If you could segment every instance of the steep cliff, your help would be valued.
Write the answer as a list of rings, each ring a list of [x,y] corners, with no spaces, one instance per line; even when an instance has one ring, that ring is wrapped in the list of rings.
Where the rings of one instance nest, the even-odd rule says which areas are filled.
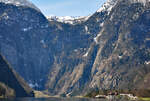
[[[47,75],[49,71],[49,67],[52,65],[53,61],[53,54],[50,49],[52,49],[51,44],[51,28],[49,27],[49,23],[47,19],[43,16],[43,14],[36,9],[26,6],[28,5],[23,5],[15,6],[17,5],[12,2],[13,3],[5,3],[1,2],[0,5],[0,30],[1,28],[0,32],[0,52],[1,52],[3,56],[5,56],[8,61],[17,72],[34,88],[39,89],[43,89],[44,87],[45,82],[47,79]],[[26,4],[25,2],[26,0],[24,2],[24,4]]]
[[[99,10],[85,20],[80,21],[73,24],[59,22],[56,20],[49,19],[49,22],[40,11],[33,7],[21,5],[17,6],[12,3],[10,4],[4,3],[0,3],[0,30],[0,40],[0,52],[5,56],[8,61],[14,68],[32,87],[36,89],[45,90],[49,92],[53,95],[59,95],[63,94],[70,95],[74,95],[83,94],[91,90],[96,89],[138,89],[142,88],[145,89],[149,89],[150,59],[150,12],[150,0],[108,0]]]
[[[102,29],[98,35],[97,40],[99,47],[97,55],[91,72],[92,79],[90,83],[91,88],[92,87],[96,87],[100,89],[133,89],[137,89],[141,87],[137,85],[141,82],[147,83],[148,81],[143,79],[145,76],[149,74],[150,66],[149,62],[150,58],[150,42],[149,37],[150,39],[149,29],[150,27],[148,23],[150,20],[149,12],[150,6],[149,7],[150,2],[146,0],[141,0],[137,1],[133,0],[121,0],[117,2],[117,3],[113,8],[110,13],[110,17],[106,20],[104,25]]]
[[[80,92],[87,92],[88,90],[97,89],[149,89],[149,77],[147,76],[150,72],[150,35],[149,29],[150,15],[149,11],[150,3],[148,0],[138,0],[140,1],[132,0],[108,0],[99,10],[86,21],[75,25],[65,24],[59,23],[54,21],[50,21],[50,25],[55,25],[56,29],[60,29],[56,35],[56,42],[58,42],[64,38],[61,42],[63,49],[57,54],[56,54],[54,67],[51,71],[47,88],[54,93],[58,94],[62,94],[72,95],[76,94]],[[81,36],[89,36],[83,38]],[[145,85],[147,86],[141,86],[141,84]],[[75,48],[74,44],[77,44]]]
[[[32,97],[34,96],[33,91],[25,82],[10,66],[5,60],[2,56],[1,54],[0,57],[0,96],[5,97]]]

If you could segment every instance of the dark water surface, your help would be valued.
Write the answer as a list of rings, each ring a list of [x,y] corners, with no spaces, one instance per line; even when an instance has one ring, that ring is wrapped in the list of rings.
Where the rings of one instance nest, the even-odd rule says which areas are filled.
[[[19,98],[5,99],[0,99],[0,101],[130,101],[126,99],[109,99],[111,100],[105,99],[97,99],[83,98],[56,98],[53,97],[49,98]]]

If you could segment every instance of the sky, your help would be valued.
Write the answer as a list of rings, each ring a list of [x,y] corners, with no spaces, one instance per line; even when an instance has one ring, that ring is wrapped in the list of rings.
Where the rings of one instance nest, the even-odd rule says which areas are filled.
[[[97,11],[97,8],[98,10],[105,1],[106,3],[106,0],[29,0],[34,4],[47,16],[53,15],[60,16],[87,16],[91,14],[92,14]]]

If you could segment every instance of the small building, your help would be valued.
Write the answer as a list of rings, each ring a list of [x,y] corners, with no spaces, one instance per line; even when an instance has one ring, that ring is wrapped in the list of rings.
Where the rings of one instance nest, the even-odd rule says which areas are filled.
[[[96,95],[95,98],[104,98],[105,100],[106,96],[107,95]]]

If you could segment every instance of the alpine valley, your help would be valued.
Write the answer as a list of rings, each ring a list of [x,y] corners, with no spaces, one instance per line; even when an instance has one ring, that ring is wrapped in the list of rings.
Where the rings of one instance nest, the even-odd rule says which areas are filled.
[[[53,16],[49,17],[45,17],[40,10],[27,0],[0,0],[0,55],[1,53],[0,61],[0,80],[2,87],[7,88],[12,92],[16,91],[17,95],[17,89],[22,89],[21,84],[26,85],[27,90],[23,91],[24,96],[30,95],[31,97],[33,91],[30,87],[32,87],[34,89],[46,92],[52,96],[56,95],[63,96],[71,96],[84,95],[94,90],[122,90],[126,89],[131,90],[147,90],[149,94],[144,96],[150,96],[150,1],[148,0],[109,0],[99,9],[92,15],[84,17],[59,17]],[[8,67],[4,74],[10,73],[10,77],[6,76],[6,80],[1,77],[1,73],[3,73],[4,67]],[[12,80],[21,88],[17,88],[10,84],[11,82],[6,82],[7,79]],[[30,88],[25,82],[25,81],[29,84]],[[19,80],[15,81],[18,76]],[[23,80],[20,76],[21,76],[25,79]],[[10,68],[11,65],[14,69]],[[4,85],[8,85],[8,87]]]

